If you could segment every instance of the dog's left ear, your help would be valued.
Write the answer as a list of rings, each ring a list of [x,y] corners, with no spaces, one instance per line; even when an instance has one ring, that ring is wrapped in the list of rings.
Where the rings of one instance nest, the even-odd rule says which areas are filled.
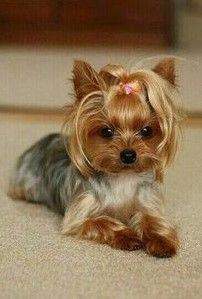
[[[164,79],[165,79],[171,83],[171,84],[175,85],[175,80],[176,76],[175,69],[175,59],[171,58],[165,58],[156,65],[152,70]]]
[[[83,61],[79,60],[75,60],[74,62],[73,71],[73,81],[75,93],[78,100],[82,99],[90,93],[99,90],[99,76],[97,72],[87,63]]]

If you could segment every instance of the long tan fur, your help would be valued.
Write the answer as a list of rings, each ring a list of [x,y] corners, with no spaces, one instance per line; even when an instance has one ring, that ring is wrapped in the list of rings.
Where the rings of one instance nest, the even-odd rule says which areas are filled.
[[[183,114],[179,104],[179,96],[175,83],[175,63],[173,59],[165,59],[151,70],[140,69],[131,73],[119,65],[107,65],[97,72],[88,64],[77,60],[73,70],[73,80],[75,91],[75,98],[71,104],[67,105],[66,112],[67,118],[63,130],[69,154],[74,164],[86,180],[91,180],[91,177],[98,175],[107,178],[107,182],[98,193],[99,200],[92,194],[82,194],[77,196],[74,203],[65,216],[63,226],[63,233],[89,239],[121,249],[136,249],[143,246],[148,252],[159,257],[170,256],[176,253],[178,246],[178,241],[176,230],[164,216],[162,206],[163,199],[158,189],[159,182],[162,180],[165,168],[171,163],[177,150]],[[127,168],[120,163],[120,153],[126,148],[131,148],[137,152],[138,161]],[[109,127],[115,130],[114,138],[107,140],[100,136],[103,127]],[[140,136],[140,130],[146,126],[151,126],[154,132],[151,138],[145,139]],[[125,88],[129,83],[133,91],[126,95]]]

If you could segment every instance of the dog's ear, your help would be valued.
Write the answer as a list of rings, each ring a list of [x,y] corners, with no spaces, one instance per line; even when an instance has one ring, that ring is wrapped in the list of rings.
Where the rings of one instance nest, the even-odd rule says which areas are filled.
[[[175,71],[175,59],[171,58],[165,58],[156,65],[152,70],[160,76],[168,81],[172,84],[175,85],[176,74]]]
[[[83,61],[79,60],[75,60],[74,62],[73,71],[73,81],[75,93],[78,100],[82,99],[90,93],[96,91],[100,90],[99,83],[99,77],[97,72],[87,63]]]

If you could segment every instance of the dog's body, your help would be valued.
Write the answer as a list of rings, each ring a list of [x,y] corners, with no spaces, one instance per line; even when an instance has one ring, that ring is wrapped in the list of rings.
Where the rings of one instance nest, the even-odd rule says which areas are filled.
[[[91,177],[85,179],[76,169],[72,163],[66,151],[61,134],[50,134],[39,141],[29,149],[19,158],[16,170],[12,182],[11,190],[13,190],[16,196],[18,192],[17,187],[21,192],[23,189],[23,194],[19,193],[17,197],[36,203],[41,203],[58,213],[64,215],[70,206],[75,193],[88,192],[92,194],[100,206],[100,212],[106,210],[111,210],[112,216],[118,212],[119,205],[123,210],[130,202],[137,206],[142,199],[142,192],[145,192],[146,187],[157,191],[159,189],[152,172],[137,174],[130,173],[126,175],[116,175],[115,177],[105,176],[98,173]],[[151,204],[151,198],[147,204],[147,199],[145,195],[145,205]],[[126,215],[125,223],[129,220],[131,215]],[[118,220],[123,220],[121,214]],[[129,214],[134,213],[130,209]],[[150,189],[149,194],[152,194]],[[158,203],[157,207],[160,207]]]
[[[157,89],[162,95],[156,93],[156,97],[162,96],[162,102],[152,102],[152,98],[155,88],[151,91],[142,72],[134,78],[124,73],[119,78],[118,82],[115,74],[109,79],[103,71],[99,75],[88,65],[80,61],[74,69],[74,82],[76,94],[76,102],[68,106],[68,117],[65,134],[52,134],[42,139],[25,152],[19,159],[10,187],[10,193],[12,197],[44,204],[63,215],[64,219],[62,233],[108,244],[113,247],[121,249],[133,250],[143,247],[153,255],[161,257],[170,256],[176,253],[178,242],[175,229],[165,218],[163,212],[163,202],[160,190],[164,166],[171,158],[176,146],[176,139],[177,111],[170,100],[166,100],[166,87],[174,92],[173,77],[173,62],[169,60],[156,68],[165,78],[161,79],[152,72],[147,74],[158,84],[164,84],[163,88]],[[172,120],[164,119],[169,116]],[[166,113],[161,109],[167,109]],[[103,96],[105,103],[103,107]],[[166,83],[169,78],[170,83]],[[128,80],[132,82],[128,85]]]

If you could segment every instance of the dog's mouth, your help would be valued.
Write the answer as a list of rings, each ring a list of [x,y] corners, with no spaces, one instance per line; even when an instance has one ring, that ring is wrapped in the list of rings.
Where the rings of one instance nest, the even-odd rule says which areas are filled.
[[[102,163],[97,164],[96,162],[94,165],[96,170],[101,172],[104,173],[113,175],[113,174],[115,175],[119,173],[125,173],[129,172],[138,173],[142,171],[143,171],[143,167],[141,167],[139,159],[137,158],[134,162],[129,164],[125,163],[123,163],[120,159],[108,160],[103,160]]]
[[[137,163],[129,164],[119,163],[121,164],[117,165],[117,167],[113,169],[112,168],[107,170],[106,172],[111,174],[113,174],[111,175],[120,173],[125,172],[123,173],[132,172],[136,172],[137,165],[135,164]]]

